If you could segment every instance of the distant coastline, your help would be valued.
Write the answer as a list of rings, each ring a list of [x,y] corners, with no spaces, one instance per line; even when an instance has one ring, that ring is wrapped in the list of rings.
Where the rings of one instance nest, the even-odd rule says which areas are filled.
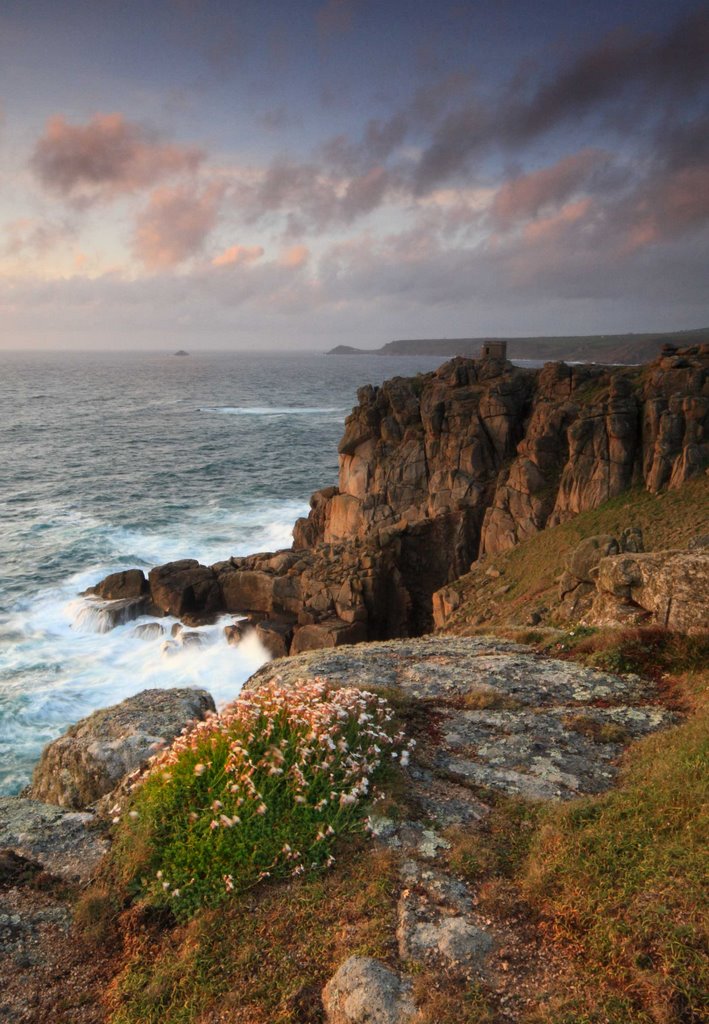
[[[477,356],[482,344],[494,340],[507,340],[508,358],[579,361],[592,361],[608,363],[639,363],[654,359],[664,344],[675,344],[683,346],[709,342],[709,327],[672,332],[631,333],[614,335],[510,337],[493,339],[489,337],[409,339],[394,340],[377,349],[366,349],[345,345],[339,345],[328,351],[326,355],[381,355],[385,356],[428,355],[447,357],[458,355]]]

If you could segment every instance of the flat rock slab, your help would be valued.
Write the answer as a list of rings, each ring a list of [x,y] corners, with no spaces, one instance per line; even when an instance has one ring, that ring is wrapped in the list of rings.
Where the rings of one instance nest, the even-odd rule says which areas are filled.
[[[626,742],[673,723],[672,714],[658,704],[655,684],[632,675],[621,677],[531,652],[528,647],[495,638],[442,636],[380,642],[313,652],[268,663],[245,684],[249,689],[278,678],[286,686],[316,675],[338,685],[396,689],[425,703],[430,729],[419,737],[412,770],[422,794],[440,777],[465,786],[484,787],[531,799],[558,800],[607,789],[615,779],[617,760]],[[448,823],[480,817],[479,808],[460,800],[460,791],[448,793]],[[446,801],[438,794],[439,807],[445,809]]]
[[[96,820],[92,814],[68,811],[56,806],[29,799],[3,796],[0,800],[0,849],[10,850],[18,855],[38,862],[49,872],[71,881],[85,881],[91,878],[99,862],[108,849],[108,843],[93,826]]]

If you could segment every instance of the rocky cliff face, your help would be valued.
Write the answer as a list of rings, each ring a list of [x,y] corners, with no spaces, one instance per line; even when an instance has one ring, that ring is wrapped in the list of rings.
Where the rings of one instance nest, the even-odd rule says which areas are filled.
[[[446,535],[451,576],[479,554],[504,550],[533,533],[595,507],[632,486],[643,485],[650,491],[677,486],[702,470],[709,458],[709,345],[666,352],[647,367],[612,367],[551,363],[536,372],[493,360],[454,359],[433,373],[411,380],[397,378],[377,388],[361,388],[358,405],[348,419],[340,448],[339,486],[314,495],[312,515],[295,526],[296,548],[364,538],[388,528],[419,527]],[[436,522],[445,517],[446,529]]]
[[[523,369],[495,359],[453,359],[433,373],[362,388],[340,444],[339,484],[312,495],[310,516],[295,523],[293,550],[230,559],[209,567],[185,560],[152,569],[148,582],[132,573],[111,576],[94,590],[99,599],[121,603],[121,621],[150,607],[156,614],[174,614],[186,621],[202,621],[223,611],[250,614],[264,639],[272,638],[274,653],[295,653],[326,646],[422,633],[433,626],[431,594],[466,571],[479,556],[505,550],[541,530],[594,507],[635,485],[654,491],[678,485],[701,472],[709,461],[709,345],[676,350],[667,348],[659,359],[645,367],[549,364],[540,370]]]

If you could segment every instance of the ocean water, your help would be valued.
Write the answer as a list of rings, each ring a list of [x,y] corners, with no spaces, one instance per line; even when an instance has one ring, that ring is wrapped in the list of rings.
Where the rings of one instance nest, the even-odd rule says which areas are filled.
[[[439,357],[327,357],[323,355],[207,354],[179,358],[170,354],[0,353],[0,794],[16,793],[27,783],[42,747],[83,716],[148,687],[205,686],[219,703],[233,699],[248,676],[268,657],[255,639],[234,649],[225,643],[222,622],[203,629],[205,644],[165,653],[161,639],[142,639],[134,635],[135,621],[100,634],[79,593],[112,571],[191,556],[207,564],[234,555],[290,546],[293,521],[307,512],[310,492],[337,481],[337,443],[359,386],[435,368]]]

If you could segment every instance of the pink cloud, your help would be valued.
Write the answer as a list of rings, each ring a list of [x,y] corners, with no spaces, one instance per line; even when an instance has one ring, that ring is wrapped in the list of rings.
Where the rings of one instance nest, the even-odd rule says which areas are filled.
[[[562,159],[548,167],[516,178],[504,184],[497,193],[492,204],[492,214],[497,223],[504,227],[535,217],[547,206],[557,205],[585,185],[593,171],[609,161],[609,154],[595,149],[586,149]]]
[[[121,113],[96,114],[86,125],[71,125],[61,114],[48,120],[44,133],[37,143],[30,163],[45,187],[68,198],[85,202],[100,199],[108,199],[142,188],[179,173],[195,171],[203,159],[203,154],[199,149],[162,142],[155,132],[142,125],[127,121]]]
[[[138,217],[134,239],[134,250],[136,255],[149,270],[157,270],[175,267],[200,251],[209,233],[216,224],[219,205],[223,193],[222,189],[210,188],[200,193],[185,187],[163,187],[153,192],[148,205]]]
[[[585,218],[591,209],[592,203],[590,198],[586,197],[565,205],[553,215],[527,224],[524,230],[524,237],[526,241],[534,243],[542,243],[555,240],[561,236],[569,226]]]
[[[290,248],[283,253],[279,260],[280,264],[285,267],[295,269],[299,268],[305,265],[309,259],[310,253],[307,247],[303,243]]]
[[[233,266],[251,263],[261,258],[265,252],[262,246],[249,246],[235,245],[228,248],[212,259],[211,264],[216,267]]]
[[[680,235],[705,223],[709,218],[709,164],[681,168],[664,176],[659,175],[642,189],[631,204],[629,224],[623,248],[626,254]]]

